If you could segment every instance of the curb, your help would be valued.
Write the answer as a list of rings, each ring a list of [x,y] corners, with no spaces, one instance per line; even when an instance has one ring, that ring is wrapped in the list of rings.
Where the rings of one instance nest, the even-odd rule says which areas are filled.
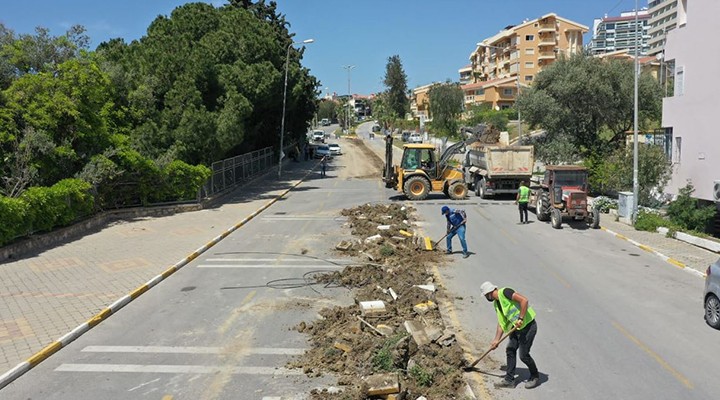
[[[622,240],[624,240],[645,251],[654,254],[668,263],[682,270],[690,273],[699,277],[704,278],[705,274],[701,272],[689,267],[685,264],[673,258],[667,256],[648,246],[635,241],[621,234],[619,234],[611,230],[604,227],[601,227],[602,230]]]
[[[0,376],[0,390],[85,333],[112,315],[147,291],[185,266],[233,232],[241,227],[289,193],[293,189],[300,185],[312,171],[312,169],[296,183],[288,188],[254,212],[201,247],[196,250],[188,256],[181,260],[130,293],[117,300],[87,321],[36,353],[25,361],[17,365]]]

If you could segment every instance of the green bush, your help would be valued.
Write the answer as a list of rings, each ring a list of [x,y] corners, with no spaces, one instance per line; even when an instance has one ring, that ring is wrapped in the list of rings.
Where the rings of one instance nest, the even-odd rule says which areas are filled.
[[[679,194],[676,200],[670,203],[667,213],[670,220],[681,229],[701,232],[705,232],[716,213],[716,208],[713,206],[700,207],[697,199],[690,197],[694,191],[694,186],[689,182],[685,187],[680,189]]]
[[[656,213],[648,212],[642,210],[638,212],[637,219],[634,226],[636,230],[645,231],[656,232],[658,227],[671,227],[672,223],[660,215]]]
[[[198,191],[200,188],[211,175],[211,170],[203,165],[193,166],[179,160],[175,160],[166,167],[163,172],[166,178],[167,188],[167,196],[165,200],[171,201],[190,200],[196,199]]]
[[[30,231],[31,226],[27,217],[28,206],[26,202],[18,198],[11,198],[0,195],[0,219],[3,223],[0,223],[0,246],[7,244],[17,237],[27,235]]]
[[[20,196],[20,200],[26,203],[27,207],[26,217],[30,227],[30,232],[37,232],[48,231],[54,228],[67,225],[81,217],[92,213],[94,205],[94,198],[90,193],[91,184],[78,179],[65,179],[50,187],[34,187],[27,190]]]

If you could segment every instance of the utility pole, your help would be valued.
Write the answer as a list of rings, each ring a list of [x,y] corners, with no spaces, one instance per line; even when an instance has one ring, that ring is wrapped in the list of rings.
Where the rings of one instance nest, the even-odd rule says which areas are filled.
[[[635,46],[634,69],[634,122],[633,145],[633,197],[632,220],[633,226],[637,220],[638,208],[639,185],[638,178],[639,171],[638,160],[638,77],[640,44],[638,39],[639,37],[638,0],[635,0]]]
[[[517,82],[517,91],[516,96],[515,105],[517,112],[517,116],[518,122],[517,120],[518,132],[518,144],[522,144],[520,142],[522,138],[522,134],[521,115],[520,110],[517,104],[518,99],[520,94],[520,73],[518,69]]]
[[[351,77],[350,72],[354,67],[355,69],[355,65],[348,65],[343,67],[343,68],[347,70],[348,76],[348,100],[346,112],[346,131],[349,135],[350,117],[350,100],[352,99],[351,88]]]

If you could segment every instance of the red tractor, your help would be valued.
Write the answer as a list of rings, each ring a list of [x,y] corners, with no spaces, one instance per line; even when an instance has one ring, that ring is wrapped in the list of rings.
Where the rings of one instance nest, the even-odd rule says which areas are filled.
[[[541,221],[550,220],[553,228],[560,229],[563,219],[572,220],[584,220],[591,228],[596,229],[600,227],[600,218],[598,209],[588,209],[588,173],[586,167],[574,166],[547,166],[540,187],[534,190],[529,205],[535,207],[537,219]]]

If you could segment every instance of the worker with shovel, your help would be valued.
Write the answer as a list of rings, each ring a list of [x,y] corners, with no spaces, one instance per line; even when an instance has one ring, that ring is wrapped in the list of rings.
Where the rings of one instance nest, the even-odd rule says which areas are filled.
[[[463,250],[463,258],[468,258],[469,255],[465,238],[466,224],[467,218],[464,210],[456,209],[451,209],[447,206],[443,206],[441,209],[442,214],[447,218],[447,231],[446,240],[447,254],[452,254],[452,239],[457,233]]]
[[[488,301],[492,302],[497,315],[498,321],[495,337],[490,346],[490,350],[494,350],[505,337],[502,336],[505,331],[509,337],[509,342],[506,348],[507,369],[505,378],[500,382],[495,383],[495,388],[514,388],[514,384],[517,353],[519,349],[520,359],[529,369],[530,377],[524,387],[529,389],[539,386],[539,373],[535,362],[531,356],[530,351],[537,332],[537,325],[535,319],[535,312],[530,306],[527,298],[510,288],[499,288],[490,282],[484,282],[480,288],[482,294]]]

